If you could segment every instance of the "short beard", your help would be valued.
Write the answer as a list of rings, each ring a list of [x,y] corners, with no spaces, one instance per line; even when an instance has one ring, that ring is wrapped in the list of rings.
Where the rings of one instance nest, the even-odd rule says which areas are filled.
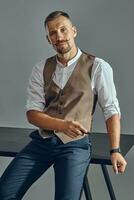
[[[61,54],[65,54],[69,52],[71,49],[71,47],[69,46],[65,49],[63,48],[57,49],[57,52]]]
[[[65,49],[64,47],[62,48],[63,47],[59,48],[55,47],[55,49],[58,53],[62,54],[66,54],[67,53],[71,50],[71,46],[67,43],[67,47]]]

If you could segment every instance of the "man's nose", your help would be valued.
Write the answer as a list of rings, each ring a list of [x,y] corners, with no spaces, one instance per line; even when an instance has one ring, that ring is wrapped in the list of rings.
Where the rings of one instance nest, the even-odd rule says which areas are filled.
[[[62,41],[64,38],[63,39],[63,34],[60,32],[58,32],[56,36],[56,38],[58,41]]]

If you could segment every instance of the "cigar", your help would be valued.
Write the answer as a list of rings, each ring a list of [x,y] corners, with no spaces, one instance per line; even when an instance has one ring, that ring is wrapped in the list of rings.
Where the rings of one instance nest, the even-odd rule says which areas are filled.
[[[88,132],[80,131],[84,134],[90,134],[90,132]]]
[[[90,132],[86,132],[85,134],[90,134]]]

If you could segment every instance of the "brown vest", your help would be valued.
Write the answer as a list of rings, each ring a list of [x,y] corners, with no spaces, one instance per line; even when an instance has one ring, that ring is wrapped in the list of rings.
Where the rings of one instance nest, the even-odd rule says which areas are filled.
[[[92,119],[94,101],[94,97],[91,86],[91,72],[95,57],[91,55],[85,54],[87,53],[82,53],[71,75],[64,88],[62,89],[53,81],[53,77],[56,67],[56,56],[47,59],[45,65],[43,74],[44,80],[44,86],[46,105],[44,112],[49,115],[57,118],[77,121],[83,125],[90,132]],[[64,143],[84,137],[86,135],[80,136],[76,137],[78,138],[73,139],[61,132],[55,132],[55,133]],[[44,134],[49,132],[44,130]]]

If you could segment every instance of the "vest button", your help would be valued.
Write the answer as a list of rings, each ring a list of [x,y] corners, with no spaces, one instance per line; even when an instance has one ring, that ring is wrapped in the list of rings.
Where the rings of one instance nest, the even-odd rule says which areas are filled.
[[[60,105],[63,105],[63,102],[60,102]]]
[[[61,92],[61,96],[65,95],[63,94],[65,93]]]

